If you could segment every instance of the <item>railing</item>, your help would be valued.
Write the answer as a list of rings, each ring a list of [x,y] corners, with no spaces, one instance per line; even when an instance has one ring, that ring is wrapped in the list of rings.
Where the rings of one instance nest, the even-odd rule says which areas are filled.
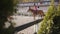
[[[44,19],[38,19],[38,20],[25,24],[15,28],[14,31],[14,32],[18,32],[23,30],[35,24],[41,23],[40,22]]]
[[[25,29],[29,27],[42,21],[44,19],[38,19],[38,20],[25,24],[15,28],[15,32],[16,30],[17,32]]]

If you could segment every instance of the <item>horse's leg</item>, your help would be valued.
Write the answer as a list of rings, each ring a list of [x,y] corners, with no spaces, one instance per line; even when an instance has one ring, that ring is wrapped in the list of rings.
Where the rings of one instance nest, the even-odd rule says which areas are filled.
[[[34,21],[35,19],[35,14],[34,16]]]
[[[41,14],[41,19],[43,17]]]
[[[45,17],[44,16],[44,14],[41,14],[41,18]]]
[[[42,14],[40,13],[39,12],[40,18],[42,18]]]
[[[35,16],[36,16],[33,12],[33,17],[35,21]]]

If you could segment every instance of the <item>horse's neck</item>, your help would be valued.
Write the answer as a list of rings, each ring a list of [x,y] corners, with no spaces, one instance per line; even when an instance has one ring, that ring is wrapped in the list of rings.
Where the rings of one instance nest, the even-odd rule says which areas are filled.
[[[32,9],[29,9],[31,12],[35,10]]]

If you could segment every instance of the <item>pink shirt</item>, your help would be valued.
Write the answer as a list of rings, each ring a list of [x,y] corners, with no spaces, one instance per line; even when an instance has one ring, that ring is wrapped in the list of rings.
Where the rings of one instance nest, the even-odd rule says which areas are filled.
[[[35,6],[35,10],[37,10],[37,6]]]

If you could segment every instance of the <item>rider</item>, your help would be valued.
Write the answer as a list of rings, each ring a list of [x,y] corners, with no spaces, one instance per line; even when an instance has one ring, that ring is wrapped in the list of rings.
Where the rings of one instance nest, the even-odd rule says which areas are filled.
[[[38,10],[38,5],[37,7],[34,3],[34,10]]]
[[[34,2],[34,10],[38,10],[39,6],[36,6]],[[40,4],[42,4],[42,0],[40,0]]]

